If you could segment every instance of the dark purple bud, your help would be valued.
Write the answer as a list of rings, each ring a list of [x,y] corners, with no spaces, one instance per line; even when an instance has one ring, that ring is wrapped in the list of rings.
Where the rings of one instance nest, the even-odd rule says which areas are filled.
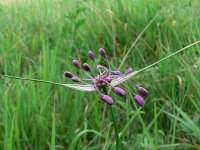
[[[82,80],[79,78],[74,76],[73,78],[72,76],[72,81],[76,82],[80,82]]]
[[[83,69],[86,71],[90,71],[90,66],[86,63],[83,64]]]
[[[121,88],[119,87],[115,87],[114,90],[119,96],[124,96],[125,95],[125,91]]]
[[[89,51],[88,54],[89,58],[94,61],[95,55],[94,57],[94,53],[91,51]]]
[[[144,104],[144,100],[141,96],[137,95],[135,95],[134,98],[137,103],[141,106],[145,105]]]
[[[72,78],[73,76],[73,74],[71,72],[67,71],[65,71],[64,74],[65,77]]]
[[[113,100],[110,96],[106,95],[102,95],[101,98],[101,99],[107,103],[107,104],[112,105],[113,104]]]
[[[133,71],[133,69],[132,68],[128,68],[125,72],[126,75],[132,73]]]
[[[104,49],[102,48],[100,48],[99,51],[100,55],[105,58],[106,57],[106,53]]]
[[[113,74],[116,75],[120,75],[120,71],[116,70],[118,71],[113,71]]]
[[[73,60],[74,67],[75,66],[77,67],[80,68],[80,64],[78,60]]]
[[[139,92],[141,96],[147,96],[148,92],[145,88],[141,87],[137,87],[138,91]]]

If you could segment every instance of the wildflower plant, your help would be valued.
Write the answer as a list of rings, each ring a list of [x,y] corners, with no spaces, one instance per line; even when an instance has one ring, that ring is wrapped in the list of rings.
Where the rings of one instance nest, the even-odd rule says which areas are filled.
[[[136,85],[129,80],[131,78],[135,75],[148,69],[149,68],[154,66],[171,57],[179,53],[188,48],[200,43],[200,41],[197,41],[163,58],[158,61],[139,70],[132,71],[134,70],[132,68],[128,68],[123,75],[119,70],[111,70],[111,66],[109,62],[105,51],[101,47],[99,50],[100,55],[106,60],[108,64],[108,68],[104,66],[100,65],[96,65],[97,69],[98,69],[99,73],[98,75],[94,76],[94,74],[91,70],[89,64],[85,63],[81,66],[78,60],[73,60],[73,65],[78,68],[82,70],[88,77],[87,79],[84,79],[77,77],[72,73],[68,71],[64,71],[64,76],[71,79],[74,82],[78,82],[82,84],[74,84],[58,83],[56,82],[37,79],[30,78],[26,78],[8,75],[4,74],[0,74],[0,77],[6,78],[10,78],[14,79],[31,81],[52,84],[62,86],[81,91],[90,92],[96,91],[102,93],[98,93],[102,96],[105,95],[100,90],[104,87],[111,88],[115,91],[114,92],[121,96],[125,96],[125,90],[121,88],[116,85],[122,85],[126,88],[131,91],[133,95],[139,97],[128,86],[123,83],[127,81],[131,82],[133,86],[137,89],[138,93],[143,97],[145,97],[148,93],[146,89],[137,85]],[[88,53],[89,58],[95,62],[96,64],[94,52],[90,51]]]
[[[128,68],[124,73],[124,75],[121,71],[117,70],[112,70],[111,67],[106,51],[102,48],[99,48],[99,53],[103,59],[107,62],[107,66],[104,66],[97,63],[95,58],[95,54],[91,51],[88,52],[88,55],[91,60],[96,64],[96,68],[98,73],[96,75],[93,70],[92,72],[90,65],[87,63],[82,64],[84,65],[80,65],[79,61],[75,59],[74,61],[73,59],[73,63],[75,67],[81,70],[86,74],[88,78],[86,79],[77,77],[72,73],[68,71],[64,71],[64,76],[71,79],[74,82],[79,82],[84,84],[82,85],[86,85],[85,89],[81,89],[83,90],[88,91],[94,91],[98,92],[102,100],[108,104],[111,105],[113,104],[113,98],[105,93],[104,94],[104,89],[106,88],[111,89],[118,95],[122,97],[126,95],[126,92],[124,88],[125,88],[132,93],[131,94],[134,96],[134,100],[140,105],[138,106],[143,106],[144,104],[144,97],[147,96],[148,92],[145,88],[137,85],[133,83],[130,79],[126,78],[126,75],[128,75],[134,72],[132,68]],[[132,87],[129,87],[125,82],[125,81],[129,81],[137,91],[137,95],[132,89]],[[119,87],[119,85],[123,85],[123,88]],[[121,81],[119,80],[124,79]],[[66,86],[68,86],[67,83]]]
[[[130,81],[131,77],[149,68],[154,66],[171,57],[181,52],[186,49],[199,43],[200,43],[200,41],[197,41],[193,43],[169,55],[150,65],[146,67],[139,70],[135,70],[135,72],[132,68],[128,68],[123,74],[121,71],[117,70],[113,70],[111,69],[111,65],[108,60],[108,57],[104,49],[100,48],[99,53],[103,59],[107,62],[107,66],[104,66],[96,63],[95,54],[91,51],[88,52],[88,55],[91,60],[96,64],[97,72],[99,73],[95,74],[91,69],[91,68],[88,63],[84,63],[83,65],[80,64],[78,60],[73,60],[73,65],[84,72],[88,77],[89,78],[81,78],[76,76],[72,73],[68,71],[64,71],[64,76],[71,79],[74,82],[76,82],[76,84],[66,84],[49,81],[42,80],[36,79],[25,78],[13,76],[1,74],[1,77],[8,78],[23,80],[39,82],[52,84],[71,88],[76,90],[88,92],[94,92],[94,91],[98,92],[102,100],[111,106],[109,107],[114,125],[115,130],[116,144],[116,149],[119,149],[119,137],[118,130],[112,108],[113,101],[112,97],[103,92],[104,87],[105,88],[112,89],[117,95],[122,96],[122,97],[126,95],[126,89],[131,92],[133,96],[135,101],[140,105],[138,106],[143,106],[144,104],[144,97],[148,95],[148,91],[143,87],[137,85]],[[129,81],[132,85],[130,88],[126,83],[125,85],[125,81]],[[132,91],[133,87],[134,87],[136,92]]]

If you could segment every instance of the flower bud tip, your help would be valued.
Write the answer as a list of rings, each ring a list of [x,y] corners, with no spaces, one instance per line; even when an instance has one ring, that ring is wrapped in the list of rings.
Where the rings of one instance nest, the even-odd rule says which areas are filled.
[[[132,73],[133,71],[133,69],[132,68],[128,68],[125,72],[126,75]]]
[[[116,75],[120,75],[120,71],[118,70],[112,72],[114,73],[112,74]]]
[[[140,106],[143,106],[144,104],[144,100],[141,96],[137,95],[136,96],[135,94],[134,99]]]
[[[83,64],[83,69],[86,71],[90,71],[90,66],[86,63]]]
[[[101,98],[101,99],[107,103],[107,104],[112,105],[113,104],[113,100],[110,96],[106,95],[102,95]]]
[[[137,88],[139,93],[140,93],[141,96],[147,96],[148,95],[148,91],[144,88],[143,87],[139,87]]]
[[[74,76],[73,78],[72,76],[72,81],[76,82],[80,82],[82,80],[79,78]]]
[[[73,76],[73,74],[71,72],[67,71],[65,71],[64,74],[65,77],[72,78]]]
[[[89,51],[88,54],[89,58],[94,61],[95,55],[94,57],[94,53],[91,51]]]
[[[106,57],[106,53],[104,49],[102,47],[101,49],[100,47],[99,52],[102,57]]]
[[[80,66],[80,64],[78,60],[73,60],[73,62],[74,66],[79,68]]]
[[[119,87],[115,87],[114,90],[119,96],[124,96],[125,95],[125,91],[121,88]]]

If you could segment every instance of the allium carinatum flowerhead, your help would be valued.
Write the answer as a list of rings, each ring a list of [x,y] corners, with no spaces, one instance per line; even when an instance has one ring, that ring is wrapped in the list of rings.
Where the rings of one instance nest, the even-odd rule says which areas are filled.
[[[100,65],[95,59],[95,57],[94,52],[90,51],[89,50],[88,55],[91,60],[90,59],[91,64],[95,64],[97,69],[93,71],[90,66],[89,63],[84,63],[81,65],[77,59],[74,59],[73,62],[74,66],[78,68],[79,70],[84,72],[87,77],[88,78],[81,78],[73,75],[71,72],[67,71],[64,72],[64,76],[71,79],[74,82],[80,82],[84,84],[63,84],[65,85],[72,88],[83,91],[97,91],[99,94],[102,100],[108,104],[111,105],[113,104],[113,99],[110,95],[106,94],[104,89],[106,88],[113,89],[113,92],[122,97],[126,96],[126,91],[128,91],[132,94],[135,101],[139,106],[143,106],[144,104],[144,97],[148,95],[148,91],[143,87],[137,85],[132,82],[132,81],[128,80],[130,77],[134,72],[132,68],[130,68],[126,69],[124,74],[119,70],[112,70],[111,67],[109,60],[108,62],[108,57],[105,50],[102,48],[100,48],[99,51],[100,56],[104,59],[107,64],[106,66]],[[130,82],[130,84],[128,84],[133,86],[128,86],[126,82]],[[133,91],[137,91],[138,95],[137,93]]]

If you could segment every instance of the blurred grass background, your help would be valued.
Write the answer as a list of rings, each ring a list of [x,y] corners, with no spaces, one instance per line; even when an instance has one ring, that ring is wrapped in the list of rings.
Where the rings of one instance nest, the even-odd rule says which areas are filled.
[[[94,66],[87,56],[87,51],[92,50],[97,54],[99,48],[103,47],[107,52],[114,68],[118,68],[128,50],[147,25],[152,22],[133,48],[122,66],[122,71],[132,66],[136,71],[158,60],[171,53],[200,39],[200,0],[111,0],[107,1],[99,0],[95,1],[83,0],[59,0],[55,1],[49,0],[29,0],[21,2],[16,1],[8,3],[0,0],[0,72],[11,75],[48,80],[64,83],[71,83],[70,80],[63,78],[63,71],[68,70],[77,73],[71,62],[73,58],[77,58],[82,62],[89,62],[94,70]],[[115,149],[115,138],[114,129],[110,114],[105,105],[100,99],[97,93],[87,93],[76,91],[66,88],[45,84],[0,78],[0,149],[28,149],[32,150],[39,149],[43,150],[50,149],[85,149],[89,150],[96,149]],[[120,149],[200,149],[200,46],[197,45],[158,65],[132,78],[133,82],[148,88],[149,95],[143,108],[139,108],[134,102],[132,96],[128,93],[125,99],[112,94],[115,102],[113,106],[120,134]]]

